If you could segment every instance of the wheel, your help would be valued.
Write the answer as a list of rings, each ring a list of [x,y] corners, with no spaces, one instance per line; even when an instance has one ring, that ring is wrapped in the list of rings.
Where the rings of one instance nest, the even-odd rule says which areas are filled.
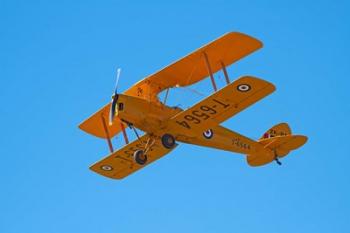
[[[147,156],[144,152],[143,150],[136,150],[134,153],[134,159],[137,164],[142,165],[146,164],[147,160]]]
[[[162,143],[165,148],[170,149],[174,147],[175,143],[175,139],[172,135],[168,134],[164,134],[161,139]]]

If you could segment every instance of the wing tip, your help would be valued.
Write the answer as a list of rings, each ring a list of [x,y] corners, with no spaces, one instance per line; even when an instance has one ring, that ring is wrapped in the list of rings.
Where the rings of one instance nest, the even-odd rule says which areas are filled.
[[[120,180],[126,177],[124,176],[125,177],[120,177],[114,175],[116,174],[111,172],[113,171],[109,171],[112,173],[110,174],[106,174],[106,171],[105,171],[100,168],[96,168],[96,164],[89,166],[89,168],[90,170],[97,174],[110,179],[115,180]]]
[[[266,85],[271,89],[271,92],[274,92],[276,90],[276,86],[272,83],[268,81],[261,78],[259,78],[254,76],[248,75],[244,75],[246,76],[242,76],[237,80],[243,80],[247,79],[248,80],[254,80],[258,82],[262,82],[267,84]]]
[[[262,48],[264,44],[263,43],[262,41],[254,37],[244,33],[236,31],[230,31],[223,35],[223,37],[226,36],[239,36],[244,37],[251,40],[256,42],[257,48],[257,49]]]

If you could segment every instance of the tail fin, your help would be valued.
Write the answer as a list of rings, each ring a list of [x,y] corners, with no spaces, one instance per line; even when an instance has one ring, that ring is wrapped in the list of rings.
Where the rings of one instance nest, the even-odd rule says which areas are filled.
[[[257,152],[259,153],[248,155],[247,157],[247,161],[249,165],[254,166],[259,166],[264,165],[271,162],[275,160],[279,162],[278,159],[286,156],[289,152],[298,148],[305,144],[307,140],[307,137],[302,135],[292,135],[289,126],[285,122],[280,124],[276,125],[267,131],[258,141],[258,142],[264,146],[264,150]]]
[[[286,123],[281,123],[274,126],[264,133],[262,137],[258,140],[260,140],[272,137],[279,136],[284,136],[292,134],[291,130],[288,124]]]

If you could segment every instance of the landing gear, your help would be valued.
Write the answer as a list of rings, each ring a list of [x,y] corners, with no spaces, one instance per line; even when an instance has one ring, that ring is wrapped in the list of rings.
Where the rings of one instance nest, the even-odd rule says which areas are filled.
[[[143,150],[136,150],[134,153],[134,159],[137,164],[142,165],[146,164],[147,160],[147,156],[144,152]]]
[[[170,149],[174,147],[176,142],[174,137],[172,135],[168,134],[164,134],[161,139],[162,143],[165,148]]]

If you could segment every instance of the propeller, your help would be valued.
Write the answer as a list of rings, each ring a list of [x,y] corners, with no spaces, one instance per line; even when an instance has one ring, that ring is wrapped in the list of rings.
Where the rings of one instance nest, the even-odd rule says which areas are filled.
[[[117,74],[115,87],[114,94],[112,97],[111,105],[110,109],[110,113],[109,124],[112,125],[115,115],[116,106],[118,98],[118,90],[117,92],[118,88],[119,79],[121,71],[121,70],[119,67],[117,70]]]

